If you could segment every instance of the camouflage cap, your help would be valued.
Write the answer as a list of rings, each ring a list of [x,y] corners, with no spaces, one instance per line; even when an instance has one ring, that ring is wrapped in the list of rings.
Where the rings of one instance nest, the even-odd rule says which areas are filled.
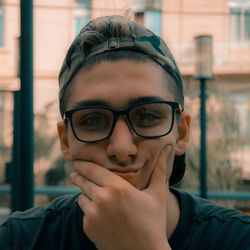
[[[65,58],[59,74],[59,99],[61,99],[66,88],[74,76],[91,57],[113,50],[130,50],[142,53],[149,56],[153,60],[160,65],[172,76],[175,81],[177,86],[183,94],[183,84],[181,74],[169,49],[163,39],[152,32],[143,26],[133,21],[128,21],[127,23],[129,30],[129,35],[120,37],[111,37],[105,41],[92,47],[91,46],[85,47],[84,42],[83,34],[88,31],[94,30],[94,24],[97,20],[100,22],[107,20],[107,17],[101,17],[91,21],[85,26],[81,30],[71,45]],[[170,180],[170,185],[174,185],[182,179],[185,171],[185,155],[180,157],[176,157],[172,174]],[[110,22],[124,18],[121,16],[108,16]]]
[[[169,49],[163,39],[141,25],[134,21],[130,21],[126,24],[129,26],[129,36],[125,37],[112,37],[100,44],[88,49],[84,48],[84,42],[82,36],[86,31],[90,31],[93,24],[97,19],[100,23],[102,18],[107,18],[105,17],[101,17],[91,21],[85,26],[81,30],[71,45],[68,51],[60,71],[59,78],[59,83],[60,91],[59,97],[61,98],[64,90],[78,70],[85,64],[90,57],[112,50],[131,50],[139,52],[147,55],[160,65],[173,77],[176,82],[178,87],[182,90],[183,89],[182,78],[178,68],[172,55]],[[108,18],[112,21],[123,17],[120,16],[112,16]]]

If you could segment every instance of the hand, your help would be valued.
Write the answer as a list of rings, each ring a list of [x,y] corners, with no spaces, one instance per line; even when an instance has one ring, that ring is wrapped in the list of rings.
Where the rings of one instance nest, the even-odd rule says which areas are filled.
[[[170,249],[167,239],[166,230],[167,187],[166,174],[169,163],[167,160],[171,148],[169,146],[161,151],[151,177],[150,182],[147,188],[141,191],[137,189],[120,177],[108,170],[94,163],[82,161],[74,161],[74,167],[76,172],[71,174],[71,182],[80,188],[83,192],[80,196],[78,202],[84,213],[83,228],[86,234],[94,243],[98,249],[108,250],[155,249],[159,250]]]

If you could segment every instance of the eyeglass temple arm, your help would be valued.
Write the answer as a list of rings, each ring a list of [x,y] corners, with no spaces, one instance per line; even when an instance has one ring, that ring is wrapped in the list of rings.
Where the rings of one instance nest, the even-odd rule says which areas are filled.
[[[65,123],[68,119],[69,118],[65,116],[65,113],[63,117],[63,122]]]
[[[180,103],[179,106],[177,109],[178,113],[180,114],[184,111],[184,107],[181,107]]]

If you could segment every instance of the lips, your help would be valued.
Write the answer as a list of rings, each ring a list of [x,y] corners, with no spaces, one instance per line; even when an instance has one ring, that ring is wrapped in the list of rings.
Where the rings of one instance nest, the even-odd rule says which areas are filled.
[[[138,168],[122,168],[118,169],[111,169],[109,170],[119,176],[125,180],[129,182],[135,179],[138,174],[139,170]]]
[[[123,173],[121,172],[111,171],[122,178],[127,181],[130,182],[136,178],[138,171],[134,172],[127,172]]]
[[[137,172],[140,168],[125,167],[121,167],[117,168],[114,168],[108,169],[113,172],[126,173]]]

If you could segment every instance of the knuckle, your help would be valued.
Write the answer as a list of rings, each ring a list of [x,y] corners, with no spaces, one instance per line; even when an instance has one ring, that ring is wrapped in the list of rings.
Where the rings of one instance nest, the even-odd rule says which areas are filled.
[[[82,169],[82,174],[83,172],[84,176],[92,176],[94,172],[94,169],[92,165],[90,164],[92,163],[88,163],[85,165],[87,166]]]
[[[84,205],[84,198],[82,193],[78,198],[78,204],[81,205],[79,206]]]
[[[74,161],[73,164],[74,171],[75,169],[76,171],[79,167],[79,163],[80,165],[79,161]]]
[[[93,163],[89,162],[79,161],[75,161],[74,164],[74,170],[77,171],[77,172],[85,175],[86,174],[92,174],[93,172]]]
[[[87,230],[88,232],[89,225],[88,221],[87,216],[84,216],[83,219],[83,228],[86,234]]]
[[[93,206],[90,210],[90,208],[85,211],[84,212],[83,221],[85,225],[86,222],[86,225],[90,225],[96,222],[96,221],[98,217],[97,208],[96,210]]]
[[[87,217],[89,222],[93,222],[93,220],[95,220],[97,216],[96,210],[94,209],[89,209],[87,213]]]
[[[84,215],[83,218],[83,229],[86,234],[89,234],[91,231],[91,225],[92,223],[90,221],[88,216]]]
[[[100,193],[96,194],[95,201],[98,207],[103,207],[110,203],[110,202],[112,198],[109,192],[108,192],[102,191],[104,192],[98,192]]]
[[[118,196],[126,196],[127,192],[127,190],[124,185],[123,185],[120,183],[113,183],[112,188],[111,186],[111,191],[113,195]]]

